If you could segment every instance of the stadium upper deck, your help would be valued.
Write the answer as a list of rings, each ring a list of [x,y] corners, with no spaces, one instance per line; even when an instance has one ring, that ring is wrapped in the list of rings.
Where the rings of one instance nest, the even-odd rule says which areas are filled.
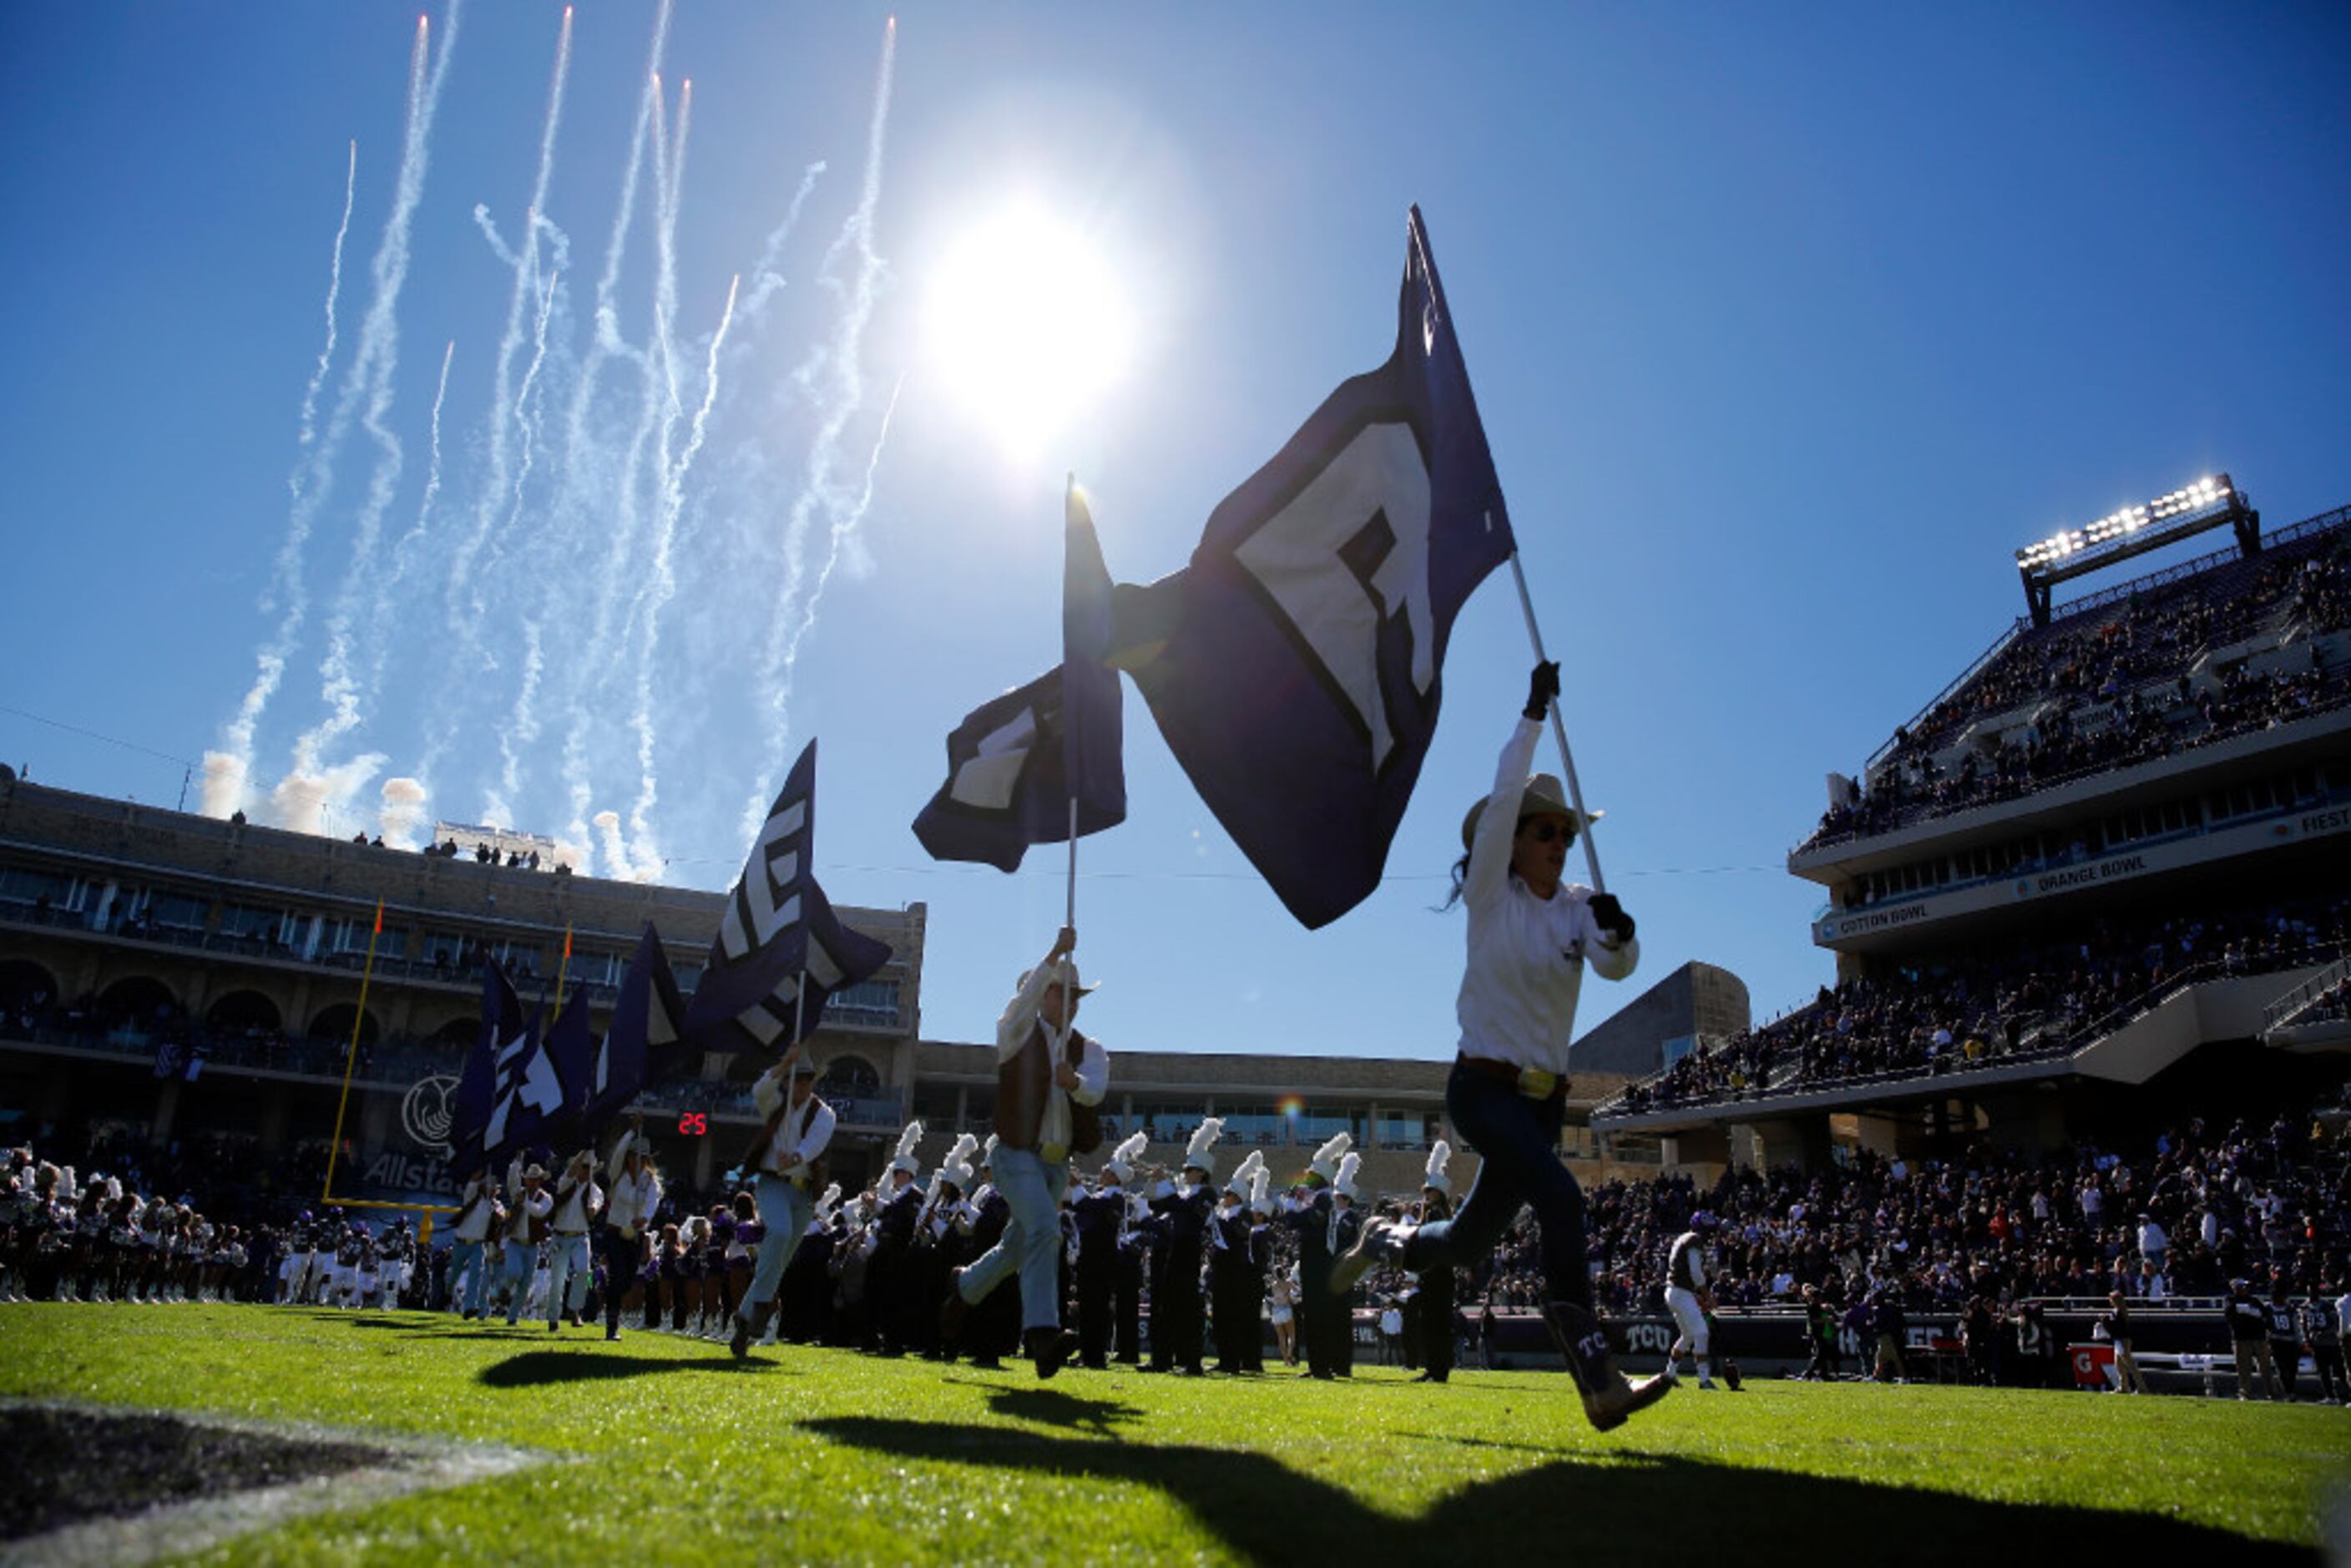
[[[1909,1129],[2005,1130],[2025,1144],[2062,1138],[2075,1090],[2149,1082],[2208,1044],[2263,1039],[2301,1051],[2338,1047],[2350,1031],[2297,1002],[2344,953],[2351,915],[2351,507],[2314,517],[2261,541],[2257,520],[2230,491],[2238,548],[2128,581],[2015,624],[1869,763],[1865,786],[1837,804],[1788,863],[1829,893],[1813,937],[1838,954],[1839,984],[1794,1013],[1687,1056],[1597,1109],[1596,1131],[1752,1130],[1761,1146],[1792,1131],[1802,1153],[1823,1147],[1827,1117],[1883,1116]],[[2055,1101],[2019,1098],[2039,1087],[2061,1090]]]

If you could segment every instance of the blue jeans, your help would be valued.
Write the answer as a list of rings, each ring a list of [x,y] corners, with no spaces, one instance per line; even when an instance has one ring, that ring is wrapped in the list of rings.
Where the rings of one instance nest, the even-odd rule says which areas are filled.
[[[1011,1211],[1006,1229],[996,1247],[963,1269],[958,1290],[967,1302],[975,1306],[1017,1268],[1021,1296],[1024,1331],[1060,1326],[1059,1258],[1063,1240],[1060,1219],[1061,1203],[1070,1181],[1067,1162],[1048,1162],[1035,1151],[998,1148],[991,1166],[998,1188]]]
[[[478,1314],[486,1309],[489,1293],[487,1242],[458,1239],[453,1244],[447,1277],[453,1283],[463,1277],[465,1281],[462,1299],[453,1294],[453,1301],[461,1311]]]
[[[550,1322],[559,1319],[567,1310],[579,1311],[594,1279],[589,1240],[585,1233],[554,1233],[550,1249],[548,1309]],[[567,1301],[567,1283],[574,1288],[568,1293],[579,1299]]]
[[[507,1322],[510,1326],[517,1323],[528,1293],[537,1261],[537,1245],[529,1242],[509,1241],[504,1243],[505,1270],[509,1288]]]
[[[1481,1156],[1481,1166],[1456,1217],[1420,1227],[1405,1248],[1404,1266],[1415,1271],[1432,1267],[1473,1267],[1486,1259],[1524,1206],[1532,1206],[1539,1228],[1547,1298],[1592,1309],[1583,1195],[1557,1152],[1565,1111],[1563,1098],[1536,1102],[1507,1084],[1457,1064],[1447,1079],[1447,1113],[1466,1143]]]
[[[758,1308],[776,1301],[784,1271],[812,1220],[813,1201],[808,1192],[776,1174],[761,1172],[753,1189],[759,1219],[765,1232],[759,1243],[757,1266],[738,1314],[748,1320]]]

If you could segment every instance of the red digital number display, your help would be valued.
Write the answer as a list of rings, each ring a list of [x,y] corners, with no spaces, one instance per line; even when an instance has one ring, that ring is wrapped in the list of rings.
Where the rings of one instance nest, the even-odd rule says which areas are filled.
[[[681,1113],[676,1129],[679,1134],[684,1136],[705,1136],[708,1131],[708,1121],[707,1113],[685,1112]]]

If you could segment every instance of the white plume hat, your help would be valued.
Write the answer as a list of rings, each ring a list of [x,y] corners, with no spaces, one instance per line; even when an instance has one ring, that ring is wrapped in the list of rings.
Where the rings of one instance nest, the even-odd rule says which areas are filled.
[[[1236,1168],[1225,1184],[1226,1190],[1247,1196],[1250,1190],[1252,1180],[1265,1168],[1262,1152],[1252,1150]]]
[[[1425,1188],[1433,1189],[1449,1197],[1451,1189],[1446,1171],[1451,1154],[1450,1145],[1440,1138],[1434,1144],[1426,1163],[1425,1177]]]
[[[842,1197],[842,1190],[838,1181],[829,1184],[813,1207],[813,1216],[818,1222],[829,1227]]]
[[[1207,1117],[1203,1119],[1188,1142],[1185,1156],[1184,1168],[1196,1168],[1213,1176],[1215,1168],[1214,1158],[1209,1150],[1221,1135],[1224,1123],[1220,1118]]]
[[[915,1151],[925,1131],[923,1122],[916,1120],[909,1123],[902,1132],[895,1153],[889,1168],[893,1170],[903,1170],[911,1175],[919,1174],[920,1163]]]
[[[1310,1172],[1328,1182],[1334,1178],[1338,1164],[1352,1144],[1352,1135],[1343,1131],[1319,1148],[1310,1163]]]
[[[979,1169],[987,1169],[991,1167],[993,1155],[998,1145],[998,1135],[991,1132],[987,1137],[981,1148],[977,1164]]]
[[[1123,1186],[1132,1178],[1132,1166],[1147,1153],[1148,1141],[1146,1134],[1138,1131],[1121,1142],[1102,1166],[1102,1174]]]
[[[1351,1200],[1358,1197],[1355,1180],[1363,1157],[1360,1154],[1349,1152],[1341,1158],[1333,1187],[1337,1194],[1348,1197]]]
[[[1270,1217],[1275,1207],[1270,1195],[1271,1173],[1261,1166],[1253,1174],[1251,1180],[1250,1208],[1261,1217]]]
[[[957,1135],[939,1168],[938,1176],[956,1186],[959,1191],[968,1193],[972,1186],[974,1173],[970,1159],[978,1148],[978,1139],[973,1134],[966,1133]]]

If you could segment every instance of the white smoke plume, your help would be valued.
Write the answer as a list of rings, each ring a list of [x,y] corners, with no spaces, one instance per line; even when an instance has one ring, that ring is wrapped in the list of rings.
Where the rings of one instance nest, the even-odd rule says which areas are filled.
[[[509,250],[500,245],[486,211],[477,207],[475,216],[512,274],[506,317],[495,357],[481,476],[473,510],[472,527],[451,551],[443,608],[451,641],[446,653],[455,671],[440,688],[444,695],[430,722],[423,770],[429,774],[462,722],[461,704],[475,688],[483,665],[482,624],[489,605],[480,559],[500,521],[510,514],[514,483],[515,375],[529,317],[542,297],[539,261],[545,208],[569,68],[572,13],[567,6],[560,28],[536,170],[520,243]]]
[[[315,417],[318,396],[329,368],[338,336],[337,314],[340,283],[342,256],[354,204],[356,183],[356,139],[348,145],[346,196],[332,251],[329,285],[325,302],[326,337],[312,374],[305,389],[299,418],[298,444],[307,447],[316,439]],[[298,495],[298,469],[288,477],[289,488]]]
[[[413,778],[395,777],[385,780],[381,789],[381,804],[378,818],[379,831],[388,847],[407,850],[416,848],[418,830],[423,826],[427,792],[422,783]]]
[[[206,750],[202,762],[201,809],[204,815],[224,821],[237,811],[246,810],[251,803],[248,766],[239,756],[218,750]]]
[[[446,345],[430,418],[427,473],[423,491],[413,522],[393,548],[390,568],[374,599],[366,632],[370,653],[365,699],[371,703],[381,694],[390,649],[390,622],[397,591],[421,556],[442,486],[442,419],[455,346],[454,338]]]
[[[807,536],[820,504],[832,513],[837,531],[841,512],[832,490],[845,430],[863,401],[863,384],[859,355],[884,268],[873,245],[873,218],[879,201],[894,68],[895,29],[893,17],[885,26],[860,200],[827,256],[823,273],[829,284],[844,291],[844,303],[830,342],[801,366],[797,377],[822,413],[810,452],[807,474],[789,513],[786,532],[786,581],[762,651],[756,687],[765,704],[764,750],[770,762],[746,801],[741,830],[747,841],[757,834],[771,797],[771,771],[789,732],[789,661],[794,659],[814,601],[802,601]],[[832,269],[843,255],[853,255],[854,271],[844,285]]]
[[[387,407],[390,377],[397,349],[396,305],[408,268],[410,227],[423,188],[433,120],[458,33],[462,0],[451,0],[444,45],[428,75],[425,67],[431,56],[429,19],[420,16],[411,59],[406,130],[392,208],[372,264],[373,293],[360,326],[359,346],[325,429],[310,455],[307,474],[293,481],[297,492],[263,609],[281,612],[277,631],[256,653],[256,676],[225,730],[222,749],[238,774],[249,777],[256,728],[281,678],[308,612],[301,566],[308,538],[332,484],[334,466],[362,397],[381,385]],[[372,399],[369,408],[380,431],[381,412]]]
[[[347,831],[365,826],[366,817],[353,803],[388,759],[381,753],[370,753],[315,772],[297,769],[286,775],[271,794],[272,821],[277,827],[298,832],[340,835]]]
[[[591,821],[603,853],[606,874],[615,879],[628,880],[632,873],[632,865],[618,811],[607,810],[596,813]]]

